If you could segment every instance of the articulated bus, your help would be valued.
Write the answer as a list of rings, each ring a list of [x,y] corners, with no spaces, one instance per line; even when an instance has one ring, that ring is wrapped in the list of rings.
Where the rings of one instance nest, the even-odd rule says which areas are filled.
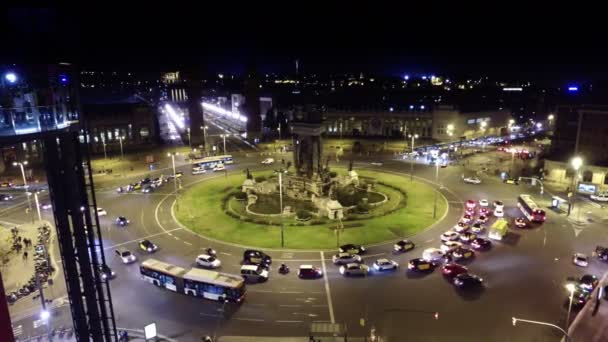
[[[523,194],[518,197],[517,205],[518,207],[526,217],[526,218],[532,222],[544,222],[546,218],[546,214],[544,210],[540,209],[537,204],[533,201],[531,195]]]
[[[157,286],[162,287],[175,292],[218,301],[228,301],[238,303],[242,302],[244,298],[246,289],[244,281],[241,276],[194,268],[189,270],[170,264],[153,259],[148,259],[140,264],[140,269],[141,279]]]
[[[235,163],[231,155],[220,155],[222,156],[208,157],[200,159],[194,159],[191,161],[192,165],[192,170],[193,174],[198,174],[203,173],[207,170],[214,169],[218,164],[226,165]]]

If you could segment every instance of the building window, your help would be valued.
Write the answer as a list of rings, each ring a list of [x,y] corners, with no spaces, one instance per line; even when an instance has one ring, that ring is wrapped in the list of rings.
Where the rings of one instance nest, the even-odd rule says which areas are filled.
[[[467,124],[475,124],[475,119],[469,119],[468,121],[467,119]]]
[[[139,131],[139,133],[140,137],[145,138],[149,137],[150,133],[148,127],[141,127]]]
[[[605,173],[604,184],[607,185],[608,185],[608,172],[606,175]]]
[[[583,172],[582,179],[583,182],[592,182],[593,174],[591,171],[587,170]]]

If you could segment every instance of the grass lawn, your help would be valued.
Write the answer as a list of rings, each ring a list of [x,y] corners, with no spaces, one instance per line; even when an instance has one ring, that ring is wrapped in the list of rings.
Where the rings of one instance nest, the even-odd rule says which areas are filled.
[[[199,183],[186,191],[180,199],[179,211],[175,212],[177,219],[185,226],[200,234],[217,239],[240,244],[265,248],[280,248],[280,227],[244,222],[226,215],[221,208],[222,199],[244,180],[243,174],[236,174]],[[379,181],[398,188],[407,194],[407,206],[387,215],[368,219],[343,221],[346,228],[340,233],[340,244],[351,243],[370,244],[409,236],[422,230],[436,221],[432,218],[434,194],[432,188],[424,183],[415,181],[411,183],[407,177],[386,173],[363,170],[358,171],[359,175],[365,177],[373,177]],[[298,249],[334,249],[337,244],[337,237],[333,229],[335,223],[305,226],[285,226],[285,248]],[[448,206],[443,197],[438,196],[437,217],[441,218]]]

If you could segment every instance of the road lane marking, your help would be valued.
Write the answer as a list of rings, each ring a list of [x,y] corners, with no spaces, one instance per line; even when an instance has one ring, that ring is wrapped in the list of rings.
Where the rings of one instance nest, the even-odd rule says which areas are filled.
[[[304,321],[298,320],[277,320],[274,322],[279,323],[301,323]]]
[[[330,320],[332,324],[335,324],[335,320],[332,301],[329,283],[328,276],[325,263],[324,253],[322,250],[320,253],[322,266],[324,278],[325,287],[327,298],[328,306],[329,310]]]
[[[303,292],[299,291],[279,291],[279,293],[286,294],[303,294]]]
[[[220,252],[220,254],[231,256],[232,254],[224,252]]]
[[[297,304],[283,304],[279,305],[279,307],[301,307],[301,305]]]
[[[124,242],[117,244],[105,247],[104,246],[104,250],[107,250],[125,245],[142,240],[151,238],[152,237],[158,236],[166,234],[170,235],[169,231],[170,232],[178,230],[180,230],[183,228],[176,228],[165,232],[161,232],[142,237]]]
[[[183,241],[184,243],[188,245],[192,245],[192,243],[185,241]]]
[[[236,320],[246,321],[259,322],[264,322],[264,319],[248,318],[233,318]]]

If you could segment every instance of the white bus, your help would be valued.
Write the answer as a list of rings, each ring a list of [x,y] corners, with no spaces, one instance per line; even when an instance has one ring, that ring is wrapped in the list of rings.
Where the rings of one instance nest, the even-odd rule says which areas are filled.
[[[218,301],[227,301],[240,303],[244,300],[246,289],[243,278],[239,275],[235,275],[213,271],[194,268],[187,270],[183,268],[153,259],[149,259],[141,263],[140,267],[141,279],[157,286],[162,287],[175,292]]]
[[[241,276],[222,273],[215,271],[193,268],[183,275],[184,285],[184,293],[188,295],[219,301],[225,300],[239,303],[244,299],[245,291],[245,283]]]
[[[183,281],[182,277],[186,273],[186,269],[153,259],[148,259],[140,264],[140,269],[141,279],[157,286],[162,287],[175,292],[180,292],[179,290],[183,289]]]
[[[201,158],[191,159],[191,163],[193,166],[196,165],[200,164],[204,165],[212,163],[216,163],[220,162],[224,164],[233,164],[234,160],[232,155],[221,155],[217,156]]]

